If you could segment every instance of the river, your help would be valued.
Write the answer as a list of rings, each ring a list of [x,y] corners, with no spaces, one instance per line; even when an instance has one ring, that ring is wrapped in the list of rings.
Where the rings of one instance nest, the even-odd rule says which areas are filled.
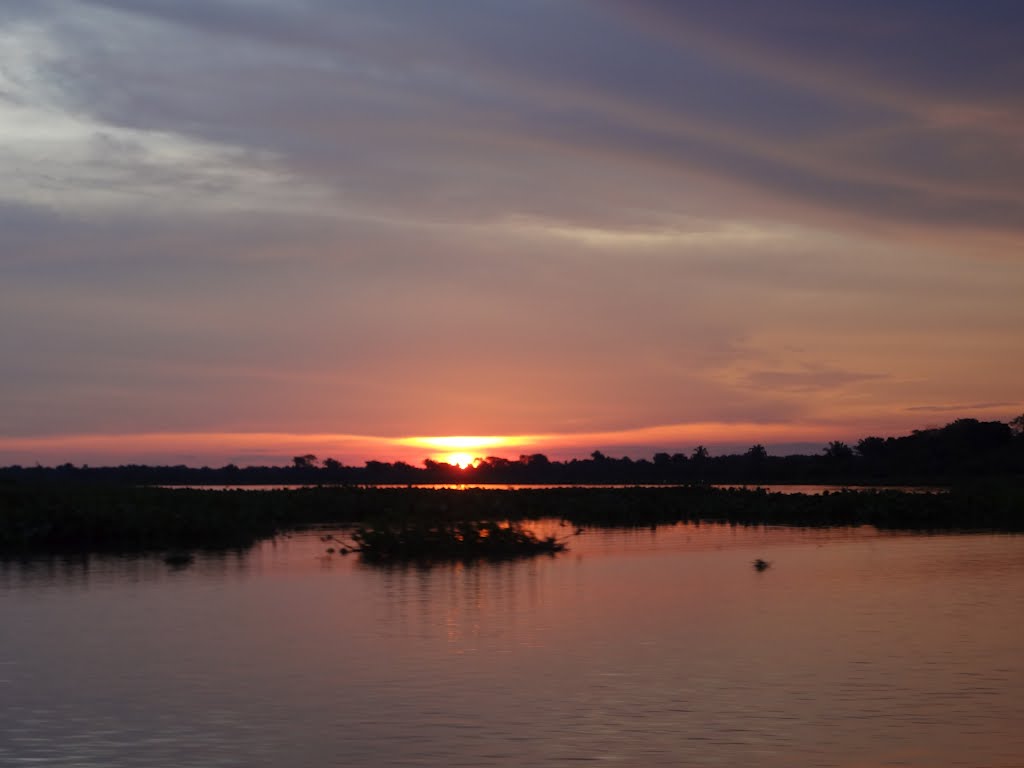
[[[653,530],[586,530],[562,555],[512,563],[380,569],[328,552],[316,532],[277,538],[244,553],[199,556],[190,567],[173,569],[156,558],[98,558],[0,564],[0,765],[57,767],[188,766],[564,766],[586,763],[621,766],[898,766],[1020,768],[1024,763],[1024,537],[1012,535],[934,535],[879,533],[870,528],[818,530],[687,524]],[[760,573],[751,566],[755,557],[772,563]]]

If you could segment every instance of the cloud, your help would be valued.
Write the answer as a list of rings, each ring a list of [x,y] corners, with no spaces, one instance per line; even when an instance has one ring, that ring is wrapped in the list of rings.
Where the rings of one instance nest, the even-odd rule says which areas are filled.
[[[600,197],[586,224],[640,209],[670,217],[701,209],[701,204],[681,190],[710,178],[733,186],[733,211],[752,206],[790,207],[790,219],[818,216],[832,226],[860,226],[872,219],[918,229],[999,229],[1020,235],[1024,215],[1015,182],[1024,172],[1020,131],[991,132],[999,119],[942,121],[909,113],[900,99],[879,102],[862,83],[924,80],[917,58],[905,54],[923,34],[937,47],[949,43],[954,26],[944,8],[925,19],[917,5],[881,14],[889,29],[879,52],[870,44],[881,33],[856,14],[791,1],[788,14],[693,2],[618,4],[601,9],[590,3],[471,4],[460,2],[379,5],[306,3],[286,13],[271,5],[110,1],[89,4],[61,40],[68,62],[57,69],[77,96],[76,105],[110,124],[148,130],[172,126],[202,142],[231,142],[278,157],[296,175],[343,192],[350,205],[393,217],[421,215],[454,219],[546,214],[568,220],[579,213],[579,199]],[[977,73],[1000,64],[998,80],[1009,84],[1014,66],[1004,45],[1005,29],[977,22],[995,44],[963,67]],[[933,87],[951,78],[949,65],[927,48]],[[811,87],[799,73],[836,70],[826,87]],[[1012,89],[988,87],[991,110],[1015,97]],[[594,175],[638,180],[603,190],[588,182]],[[643,174],[671,178],[644,194]],[[659,20],[658,27],[620,23],[646,14]],[[104,83],[120,83],[114,97]],[[984,47],[970,42],[963,55]],[[891,63],[895,76],[874,62]],[[627,187],[634,205],[623,205]],[[987,102],[970,107],[982,115]]]
[[[788,392],[806,393],[839,388],[862,382],[886,378],[885,374],[871,373],[862,373],[840,370],[824,369],[822,370],[787,371],[755,371],[747,375],[744,382],[745,386]]]
[[[910,406],[905,409],[910,412],[951,413],[956,413],[962,415],[970,412],[986,410],[1000,409],[1005,410],[1009,408],[1020,407],[1022,402],[1019,401],[1015,402],[994,402],[972,403],[960,403],[950,404]]]
[[[7,28],[0,36],[0,161],[9,170],[0,180],[0,199],[59,210],[101,211],[135,209],[145,213],[157,209],[164,215],[176,209],[226,212],[240,210],[310,211],[333,201],[324,187],[299,179],[282,167],[273,154],[153,128],[139,129],[108,123],[75,109],[61,88],[48,79],[48,71],[63,54],[45,27],[27,21]]]
[[[873,0],[853,7],[846,3],[792,0],[754,8],[743,2],[643,0],[625,6],[605,4],[650,23],[650,28],[749,66],[768,70],[780,77],[825,90],[843,90],[861,99],[875,98],[905,109],[928,101],[938,105],[977,105],[989,113],[993,105],[1018,113],[1024,103],[1017,85],[1024,69],[1016,53],[1024,16],[1018,3],[1006,0],[987,3],[980,13],[965,13],[960,3],[915,0],[897,5]]]

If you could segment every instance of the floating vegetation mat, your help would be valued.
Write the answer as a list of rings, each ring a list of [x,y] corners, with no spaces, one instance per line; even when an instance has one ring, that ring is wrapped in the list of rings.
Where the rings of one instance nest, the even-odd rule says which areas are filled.
[[[367,562],[380,563],[469,561],[482,560],[507,560],[560,552],[566,549],[566,544],[552,536],[542,538],[516,524],[466,521],[442,524],[369,527],[357,527],[350,534],[356,552]]]

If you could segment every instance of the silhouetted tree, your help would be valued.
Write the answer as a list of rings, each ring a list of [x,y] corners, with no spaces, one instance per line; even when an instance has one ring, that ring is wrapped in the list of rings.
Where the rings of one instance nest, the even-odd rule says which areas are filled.
[[[690,460],[692,464],[696,469],[698,474],[698,480],[702,485],[705,481],[706,471],[710,455],[706,447],[702,445],[699,445],[692,451]]]
[[[318,461],[316,456],[312,454],[305,454],[307,455],[296,456],[292,459],[294,469],[311,469],[316,468],[317,462]]]
[[[824,453],[827,458],[838,461],[844,461],[852,458],[854,454],[852,449],[845,443],[841,441],[831,441],[828,446],[824,449]]]
[[[534,454],[519,456],[519,462],[528,468],[539,469],[547,468],[550,464],[550,461],[546,455],[539,453]]]
[[[886,442],[883,438],[871,436],[859,440],[855,447],[856,452],[861,456],[867,459],[871,459],[880,457],[884,454],[886,447]]]

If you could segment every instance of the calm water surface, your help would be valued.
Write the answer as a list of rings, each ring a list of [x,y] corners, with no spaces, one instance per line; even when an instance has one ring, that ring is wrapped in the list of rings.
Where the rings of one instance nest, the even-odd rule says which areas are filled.
[[[1024,766],[1024,537],[1004,535],[881,535],[870,529],[819,531],[682,525],[653,531],[586,532],[560,557],[495,565],[379,570],[327,553],[315,533],[279,539],[245,554],[202,558],[182,571],[154,559],[0,564],[0,766],[559,766],[589,762],[623,766]],[[773,562],[762,574],[750,567],[757,556]]]
[[[771,493],[818,495],[852,490],[857,491],[898,491],[904,493],[947,493],[948,488],[937,486],[802,484],[714,484],[709,487],[721,489],[762,489]],[[608,489],[615,488],[668,488],[689,486],[666,484],[494,484],[480,483],[470,484],[420,483],[416,484],[376,484],[368,487],[395,489],[412,488],[434,490],[468,490],[472,489],[495,490],[518,490],[564,488]],[[331,484],[321,485],[297,484],[233,484],[180,485],[170,484],[161,487],[173,489],[234,490],[261,491],[272,490],[292,490],[316,487],[332,487]]]

